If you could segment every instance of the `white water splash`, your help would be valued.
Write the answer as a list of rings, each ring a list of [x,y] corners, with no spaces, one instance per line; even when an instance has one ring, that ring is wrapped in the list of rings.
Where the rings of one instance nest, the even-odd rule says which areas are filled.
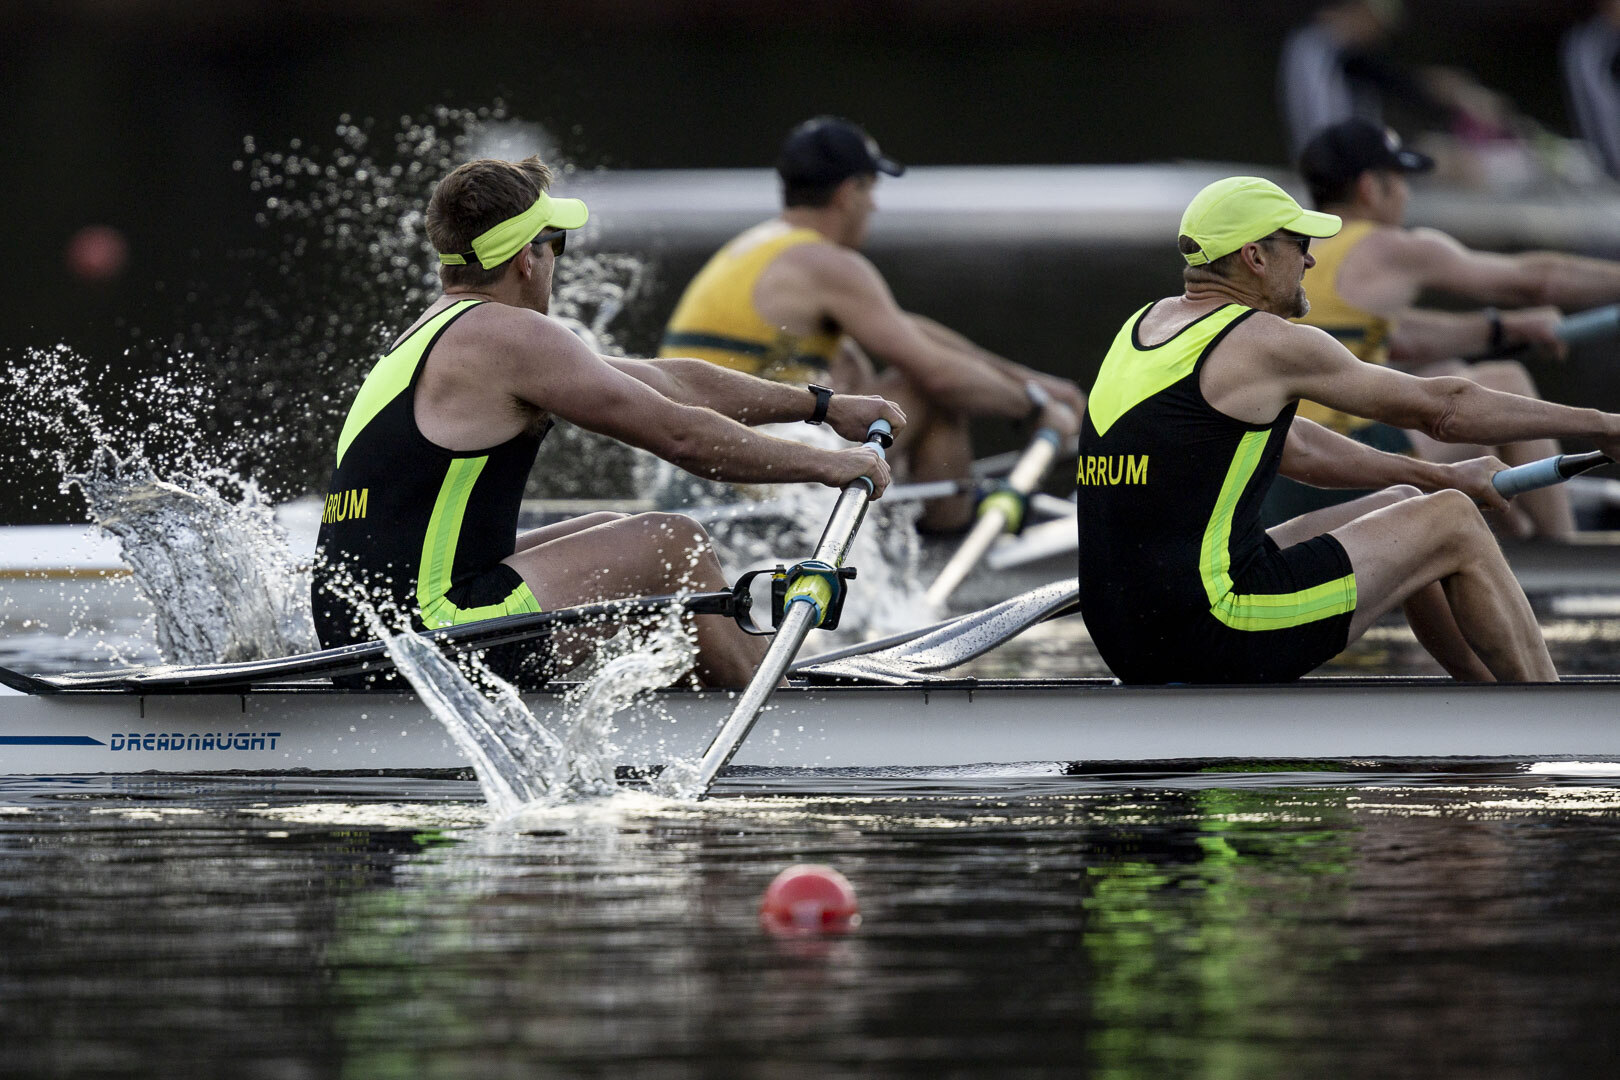
[[[194,356],[166,353],[150,369],[120,386],[109,385],[107,369],[65,347],[29,351],[3,374],[13,404],[14,430],[32,460],[53,465],[63,492],[80,489],[92,520],[119,541],[121,558],[132,569],[134,583],[152,604],[157,651],[166,662],[208,663],[287,655],[312,649],[315,639],[308,609],[308,570],[300,566],[256,485],[215,462],[234,460],[232,439],[210,444],[204,433],[211,400],[206,381],[198,377]]]
[[[615,778],[614,717],[690,672],[696,655],[695,642],[677,609],[646,629],[628,625],[596,651],[590,677],[563,697],[557,713],[536,718],[513,687],[483,668],[476,676],[491,691],[486,696],[460,668],[419,635],[408,631],[392,632],[375,620],[372,630],[384,641],[397,667],[471,762],[495,817],[506,820],[524,810],[609,797],[619,791]]]
[[[729,577],[748,569],[780,563],[790,565],[811,556],[839,495],[838,491],[810,483],[739,487],[701,479],[647,454],[637,459],[638,488],[658,506],[676,508],[719,506],[740,502],[768,503],[770,512],[733,520],[717,520],[708,526]],[[846,562],[859,570],[847,596],[839,631],[852,630],[878,636],[915,627],[936,617],[923,603],[922,548],[915,524],[922,510],[918,503],[889,503],[879,500],[870,504]],[[825,428],[799,424],[764,426],[766,433],[825,448],[840,448],[849,445]]]
[[[196,664],[286,656],[316,648],[310,611],[308,570],[295,563],[283,532],[273,521],[272,511],[251,483],[242,484],[241,501],[231,502],[198,477],[179,477],[180,483],[161,481],[144,462],[122,460],[104,447],[94,454],[89,472],[67,478],[82,488],[95,521],[119,540],[121,552],[139,587],[153,603],[158,649],[166,662]]]

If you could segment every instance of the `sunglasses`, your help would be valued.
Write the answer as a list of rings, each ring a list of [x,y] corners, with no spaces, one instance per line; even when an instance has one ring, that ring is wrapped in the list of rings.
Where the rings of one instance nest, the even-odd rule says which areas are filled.
[[[565,252],[567,234],[566,230],[549,228],[543,230],[532,240],[530,244],[543,246],[549,244],[554,257],[561,257]]]
[[[1265,241],[1284,241],[1297,244],[1302,257],[1308,254],[1311,238],[1307,236],[1284,234],[1277,234],[1261,238]]]

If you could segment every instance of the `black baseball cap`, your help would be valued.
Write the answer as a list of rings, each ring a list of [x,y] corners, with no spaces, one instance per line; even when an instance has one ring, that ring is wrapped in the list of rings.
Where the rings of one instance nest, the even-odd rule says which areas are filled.
[[[1357,117],[1337,123],[1322,130],[1307,143],[1300,157],[1299,169],[1307,183],[1314,188],[1348,182],[1368,170],[1386,170],[1407,173],[1428,172],[1436,164],[1430,156],[1403,147],[1400,138],[1394,131]]]
[[[883,155],[875,141],[858,125],[838,117],[820,116],[799,124],[786,137],[776,163],[776,170],[785,182],[806,185],[835,185],[852,176],[882,173],[897,177],[904,173],[905,166]]]

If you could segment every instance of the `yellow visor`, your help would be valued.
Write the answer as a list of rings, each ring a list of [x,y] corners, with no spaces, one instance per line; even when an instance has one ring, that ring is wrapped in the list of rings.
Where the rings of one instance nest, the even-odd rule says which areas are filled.
[[[483,269],[492,269],[511,258],[545,229],[554,228],[569,230],[583,226],[588,218],[588,209],[580,199],[553,198],[543,191],[535,203],[527,210],[492,227],[473,240],[470,253],[437,253],[442,265],[466,265],[475,258]]]

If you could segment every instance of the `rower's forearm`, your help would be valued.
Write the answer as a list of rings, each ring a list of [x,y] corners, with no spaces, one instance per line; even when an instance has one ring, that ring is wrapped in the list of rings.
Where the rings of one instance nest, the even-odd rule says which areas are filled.
[[[923,316],[911,314],[911,318],[925,336],[935,345],[943,349],[947,349],[976,363],[984,365],[1017,383],[1021,389],[1030,379],[1040,377],[1041,373],[1003,357],[979,345],[957,332]],[[1020,416],[1028,413],[1029,404],[1026,395],[1023,400]]]
[[[697,410],[701,415],[689,416],[690,422],[670,440],[662,455],[672,463],[693,474],[710,479],[735,483],[823,482],[830,468],[828,451],[758,432],[709,410]]]
[[[1531,252],[1517,257],[1533,271],[1540,284],[1539,291],[1527,302],[1551,304],[1570,311],[1620,301],[1620,263],[1607,260],[1549,252]]]
[[[1593,409],[1573,407],[1488,389],[1467,379],[1432,379],[1437,384],[1445,384],[1449,404],[1436,412],[1429,422],[1419,426],[1437,440],[1453,443],[1474,443],[1489,446],[1541,438],[1571,438],[1612,439],[1620,437],[1620,416]]]
[[[1459,313],[1409,309],[1395,320],[1389,340],[1390,359],[1405,364],[1420,364],[1448,359],[1481,355],[1489,349],[1492,336],[1491,321],[1487,312]]]
[[[1446,486],[1444,467],[1403,455],[1384,452],[1298,417],[1293,423],[1279,471],[1288,478],[1320,488],[1381,488],[1399,484],[1410,484],[1428,492]]]
[[[670,358],[635,362],[644,369],[623,368],[668,398],[681,404],[708,408],[729,419],[748,425],[802,421],[814,414],[815,395],[803,387],[766,380],[694,358]]]

